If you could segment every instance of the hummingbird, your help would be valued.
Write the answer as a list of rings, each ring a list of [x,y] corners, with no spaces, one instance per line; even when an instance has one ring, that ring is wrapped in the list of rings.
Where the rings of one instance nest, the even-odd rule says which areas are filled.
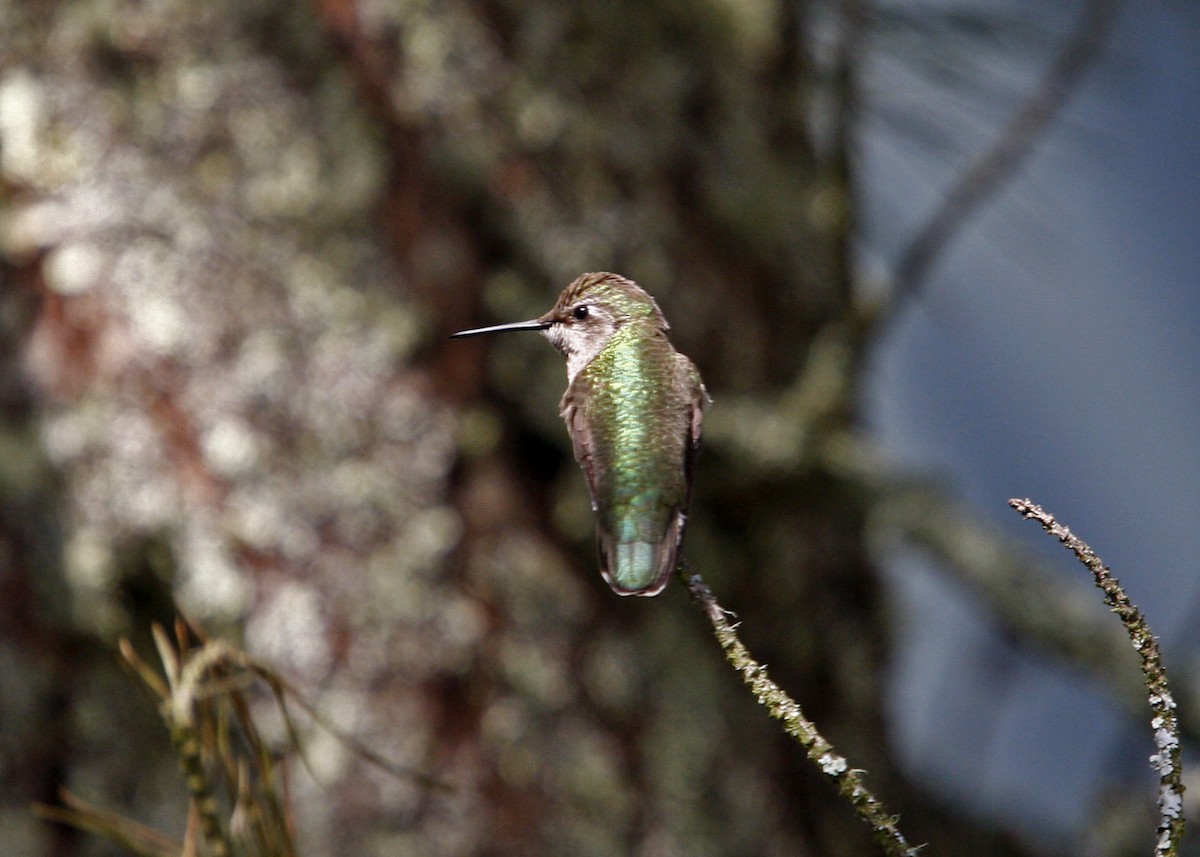
[[[568,384],[559,406],[573,445],[574,456],[585,474],[596,523],[600,570],[607,583],[620,595],[655,596],[663,590],[674,568],[682,542],[705,409],[711,400],[691,359],[676,351],[666,336],[670,327],[653,297],[630,280],[611,272],[583,273],[564,290],[551,310],[532,320],[459,331],[452,338],[511,331],[540,331],[565,358]]]

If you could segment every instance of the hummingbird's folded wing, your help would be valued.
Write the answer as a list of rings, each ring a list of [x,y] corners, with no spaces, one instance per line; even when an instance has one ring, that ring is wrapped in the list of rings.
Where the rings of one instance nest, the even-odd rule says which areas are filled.
[[[702,427],[705,410],[711,401],[697,369],[690,359],[682,353],[676,353],[676,371],[682,388],[691,390],[688,421],[689,435],[686,446],[685,469],[687,490],[683,510],[685,514],[690,501],[690,495],[701,442]],[[679,537],[681,542],[682,530]]]

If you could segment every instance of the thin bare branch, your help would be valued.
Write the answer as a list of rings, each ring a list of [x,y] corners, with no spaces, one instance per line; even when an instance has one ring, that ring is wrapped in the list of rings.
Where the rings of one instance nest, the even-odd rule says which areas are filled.
[[[128,639],[119,641],[123,660],[155,700],[176,751],[190,795],[188,825],[182,843],[109,811],[98,809],[64,793],[65,807],[39,806],[35,809],[43,817],[100,834],[146,857],[204,854],[213,857],[245,853],[295,855],[294,833],[283,766],[286,758],[273,753],[262,737],[243,691],[259,680],[268,686],[284,719],[289,740],[299,753],[302,744],[288,707],[289,699],[358,756],[396,777],[410,779],[429,789],[453,790],[451,786],[427,774],[391,762],[335,728],[270,666],[220,640],[208,640],[200,630],[180,620],[175,627],[175,641],[160,624],[151,628],[166,680],[139,656]]]
[[[1107,40],[1115,22],[1121,0],[1087,0],[1074,33],[1027,100],[1017,108],[991,147],[983,152],[954,182],[934,212],[912,239],[897,265],[893,280],[894,298],[898,303],[918,291],[937,258],[966,221],[1014,174],[1031,153],[1038,139],[1062,111]]]
[[[382,756],[352,736],[337,727],[316,709],[304,696],[277,673],[257,661],[247,658],[243,665],[252,671],[270,687],[278,705],[290,740],[297,749],[301,747],[299,736],[287,705],[289,699],[296,705],[323,730],[364,760],[396,778],[409,779],[428,789],[453,792],[454,786],[434,776],[410,767],[399,765]],[[307,765],[307,761],[301,752],[301,760]]]
[[[1160,818],[1154,854],[1177,857],[1184,830],[1182,769],[1176,704],[1171,694],[1157,641],[1140,610],[1132,603],[1116,578],[1092,548],[1055,520],[1053,516],[1028,499],[1011,499],[1008,504],[1025,518],[1038,521],[1046,531],[1057,538],[1092,572],[1097,586],[1103,591],[1106,602],[1119,617],[1140,657],[1149,704],[1153,713],[1151,724],[1157,751],[1149,760],[1160,777],[1159,806]]]
[[[69,825],[103,837],[142,857],[178,857],[181,853],[181,844],[156,830],[113,812],[88,803],[65,789],[60,794],[64,806],[33,804],[33,811],[37,816],[46,820]]]

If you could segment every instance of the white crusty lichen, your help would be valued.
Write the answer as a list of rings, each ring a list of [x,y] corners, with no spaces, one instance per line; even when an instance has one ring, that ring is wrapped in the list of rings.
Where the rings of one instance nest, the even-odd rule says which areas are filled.
[[[827,752],[820,757],[818,761],[824,773],[830,776],[836,776],[845,772],[848,768],[848,764],[845,758],[839,755],[829,752]]]
[[[1165,785],[1160,788],[1159,805],[1161,814],[1165,817],[1173,819],[1179,819],[1182,815],[1182,810],[1183,802],[1182,797],[1174,788]]]

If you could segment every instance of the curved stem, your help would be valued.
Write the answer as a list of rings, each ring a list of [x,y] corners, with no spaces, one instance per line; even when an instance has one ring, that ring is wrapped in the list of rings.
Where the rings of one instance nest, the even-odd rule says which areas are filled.
[[[685,585],[712,624],[716,638],[724,650],[727,659],[734,667],[761,705],[766,707],[771,716],[782,722],[784,730],[804,748],[807,755],[835,785],[841,795],[848,800],[860,817],[871,827],[876,841],[890,857],[917,857],[918,847],[910,846],[898,827],[898,817],[888,813],[882,804],[864,784],[862,771],[850,767],[847,761],[804,715],[800,706],[768,676],[766,668],[754,660],[741,642],[729,620],[731,613],[720,606],[712,592],[699,575],[685,576]]]
[[[1157,641],[1139,609],[1129,598],[1116,578],[1092,548],[1055,520],[1053,516],[1028,499],[1011,499],[1008,504],[1026,519],[1037,520],[1047,532],[1059,539],[1092,572],[1096,584],[1103,592],[1105,601],[1120,619],[1140,657],[1149,704],[1153,712],[1151,723],[1157,752],[1149,758],[1160,777],[1159,804],[1160,818],[1154,854],[1176,857],[1184,831],[1182,767],[1176,704],[1170,692]]]

